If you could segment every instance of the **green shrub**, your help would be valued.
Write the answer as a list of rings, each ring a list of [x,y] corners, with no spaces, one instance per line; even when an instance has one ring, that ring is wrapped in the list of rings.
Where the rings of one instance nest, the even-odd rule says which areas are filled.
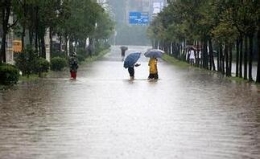
[[[0,66],[0,84],[6,85],[10,85],[15,84],[18,82],[19,78],[19,70],[13,65],[7,64],[3,64],[1,65]]]
[[[37,59],[36,63],[36,67],[35,72],[37,73],[48,72],[49,71],[50,63],[45,59],[41,57]]]
[[[64,58],[59,57],[55,57],[51,59],[51,70],[56,71],[60,71],[64,68],[68,66],[68,63],[66,59]]]
[[[78,61],[81,62],[85,60],[85,57],[79,54],[77,56]]]
[[[76,53],[78,57],[80,56],[80,58],[84,58],[84,61],[86,57],[87,59],[87,50],[84,48],[80,48],[78,49],[77,49]],[[79,60],[80,60],[81,59],[79,59]]]
[[[60,57],[65,58],[67,56],[65,52],[63,51],[53,51],[52,55],[51,53],[51,58],[58,57]]]
[[[23,51],[24,52],[19,53],[17,57],[15,59],[15,65],[16,65],[18,69],[22,71],[23,75],[27,75],[28,76],[33,73],[35,73],[35,69],[37,68],[37,61],[39,58],[38,54],[37,53],[37,52],[29,47],[27,48]]]

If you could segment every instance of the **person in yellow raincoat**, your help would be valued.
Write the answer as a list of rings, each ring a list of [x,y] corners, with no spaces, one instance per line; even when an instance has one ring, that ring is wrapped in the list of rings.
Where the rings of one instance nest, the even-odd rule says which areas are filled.
[[[158,79],[158,75],[157,62],[158,61],[157,58],[152,57],[152,59],[151,57],[148,64],[149,68],[149,74],[148,79]]]

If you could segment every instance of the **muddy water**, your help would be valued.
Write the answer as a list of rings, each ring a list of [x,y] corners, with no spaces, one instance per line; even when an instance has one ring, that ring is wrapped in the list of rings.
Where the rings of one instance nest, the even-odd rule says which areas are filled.
[[[27,83],[20,83],[12,89],[0,92],[0,159],[98,159],[102,158],[109,159],[121,158],[128,159],[146,158],[151,159],[225,159],[260,159],[260,87],[252,84],[229,81],[219,75],[191,68],[179,68],[159,60],[159,81],[147,81],[148,72],[147,59],[142,56],[139,61],[142,65],[135,69],[135,80],[129,80],[128,73],[123,67],[118,46],[112,48],[111,52],[98,61],[80,66],[77,80],[70,80],[67,72],[51,74],[50,77]],[[144,50],[147,48],[131,46],[127,52]]]

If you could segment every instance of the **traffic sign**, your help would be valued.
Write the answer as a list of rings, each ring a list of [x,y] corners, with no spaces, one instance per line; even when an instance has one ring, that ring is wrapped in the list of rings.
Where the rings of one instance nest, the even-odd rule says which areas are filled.
[[[149,22],[149,13],[147,12],[129,12],[129,23],[132,24],[148,24]]]

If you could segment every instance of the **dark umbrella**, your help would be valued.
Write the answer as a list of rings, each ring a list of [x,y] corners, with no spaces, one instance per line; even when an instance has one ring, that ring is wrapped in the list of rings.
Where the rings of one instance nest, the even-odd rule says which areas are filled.
[[[125,68],[132,67],[133,67],[140,57],[141,53],[137,52],[135,53],[131,53],[128,55],[127,56],[124,61],[124,66]]]
[[[198,49],[194,46],[192,45],[188,45],[184,48],[188,50],[194,49],[192,50],[196,50]]]
[[[161,58],[164,53],[164,51],[159,49],[150,49],[144,53],[145,58],[146,57],[155,58]]]
[[[124,46],[121,46],[120,49],[125,51],[128,50],[128,47]]]

